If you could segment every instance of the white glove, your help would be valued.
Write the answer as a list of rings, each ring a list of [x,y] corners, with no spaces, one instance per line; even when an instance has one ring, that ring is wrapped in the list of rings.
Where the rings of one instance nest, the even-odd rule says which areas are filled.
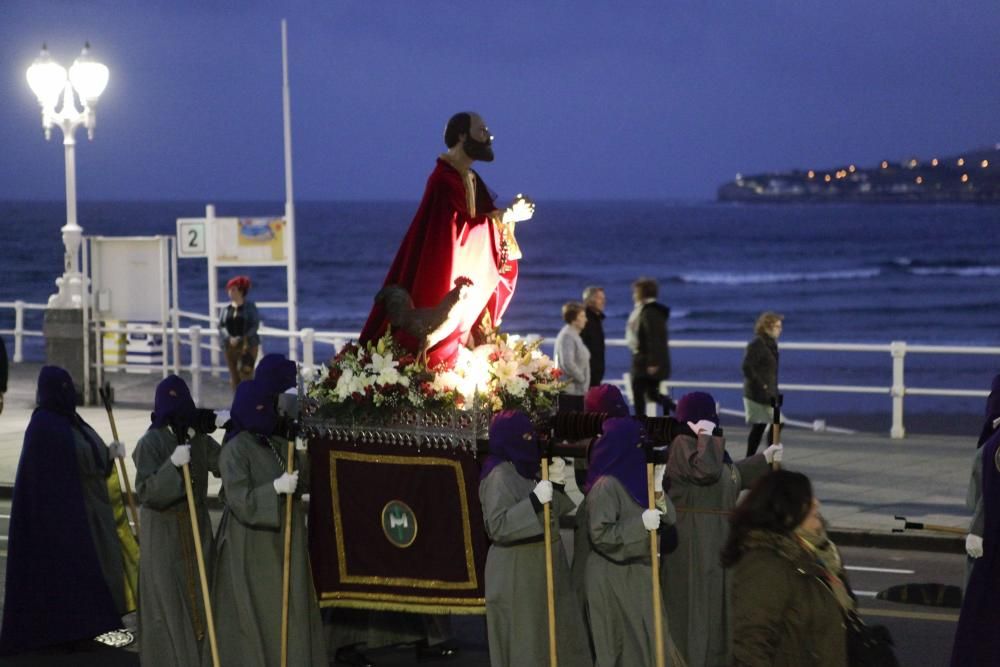
[[[215,425],[217,429],[223,428],[226,423],[230,420],[230,411],[225,409],[221,410],[215,411],[216,418],[215,419]]]
[[[121,459],[124,459],[126,455],[126,450],[125,446],[122,442],[116,441],[112,441],[108,447],[109,456],[114,457]]]
[[[780,442],[769,446],[764,450],[763,454],[767,463],[781,462],[783,458],[783,446]]]
[[[663,482],[666,466],[665,464],[655,464],[654,467],[654,481],[653,479],[654,492],[659,493],[663,493]]]
[[[662,512],[657,509],[648,509],[643,511],[642,516],[642,520],[645,528],[649,531],[653,531],[659,528],[661,521]]]
[[[533,491],[533,492],[540,503],[544,505],[551,502],[553,494],[553,487],[551,481],[539,481]]]
[[[704,419],[697,422],[687,422],[687,424],[692,431],[697,435],[706,434],[711,435],[714,431],[717,425],[714,422]]]
[[[295,492],[298,482],[298,471],[290,473],[285,472],[278,478],[273,481],[274,488],[279,495],[289,495]]]
[[[564,485],[566,482],[566,471],[567,465],[564,459],[560,457],[554,457],[548,468],[548,480],[554,484]]]
[[[190,454],[191,446],[189,445],[178,445],[170,456],[170,461],[174,466],[179,468],[190,463],[191,457],[191,452]]]
[[[979,558],[983,556],[983,537],[971,533],[966,536],[965,548],[968,555],[972,558]]]

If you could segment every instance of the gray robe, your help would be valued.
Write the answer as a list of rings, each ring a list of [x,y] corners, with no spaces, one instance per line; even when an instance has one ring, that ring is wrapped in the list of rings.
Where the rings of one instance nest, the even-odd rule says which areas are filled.
[[[486,530],[492,542],[488,552],[485,573],[485,590],[490,659],[492,667],[517,667],[548,664],[549,649],[543,514],[536,511],[530,496],[537,482],[521,477],[510,462],[496,466],[481,483],[479,490]],[[592,664],[580,608],[572,587],[567,557],[559,537],[558,516],[573,511],[574,505],[562,491],[556,490],[551,503],[552,547],[558,659],[560,665],[587,666]]]
[[[729,533],[729,514],[736,505],[740,491],[749,487],[770,469],[762,453],[735,463],[725,463],[723,458],[725,443],[723,438],[706,435],[695,438],[682,434],[672,441],[666,472],[669,483],[668,494],[677,509],[678,548],[662,560],[661,570],[667,612],[673,640],[689,667],[724,666],[730,664],[731,631],[731,571],[722,568],[719,556]]]
[[[588,615],[596,654],[596,667],[635,667],[655,664],[655,630],[653,625],[652,578],[649,531],[645,529],[641,516],[644,511],[615,477],[606,474],[593,483],[586,497],[588,532],[592,550],[586,561],[586,594]],[[671,664],[670,641],[665,612],[663,618],[664,653],[667,665]],[[672,525],[676,518],[673,506],[668,501],[660,526]]]
[[[276,493],[273,483],[285,470],[284,459],[287,453],[287,441],[273,435],[270,439],[273,447],[266,446],[249,432],[242,432],[223,446],[219,461],[226,503],[217,535],[212,597],[221,663],[228,667],[273,667],[280,664],[285,498]],[[302,469],[306,458],[298,454],[295,467],[301,470],[292,513],[291,572],[289,594],[288,665],[298,667],[324,667],[328,665],[320,615],[309,562],[304,509],[298,496],[308,488],[307,470]]]
[[[151,428],[139,440],[133,453],[136,470],[136,493],[141,504],[140,517],[139,623],[141,632],[140,656],[143,667],[185,667],[198,665],[207,644],[207,623],[182,470],[171,463],[170,456],[178,444],[174,434],[166,428]],[[218,475],[219,444],[208,436],[199,434],[192,439],[190,470],[206,573],[211,574],[212,527],[205,503],[209,471]]]
[[[125,573],[120,544],[116,528],[115,517],[108,490],[108,477],[116,472],[107,447],[97,433],[90,426],[82,425],[99,444],[97,450],[101,459],[100,463],[95,461],[91,445],[76,426],[72,430],[88,523],[103,574],[118,613],[123,616],[127,611],[125,597]]]
[[[985,518],[982,494],[983,448],[979,447],[973,456],[969,486],[967,492],[966,505],[973,513],[969,528],[969,533],[982,537],[984,532],[984,524]],[[966,556],[966,574],[964,583],[966,588],[976,559]]]

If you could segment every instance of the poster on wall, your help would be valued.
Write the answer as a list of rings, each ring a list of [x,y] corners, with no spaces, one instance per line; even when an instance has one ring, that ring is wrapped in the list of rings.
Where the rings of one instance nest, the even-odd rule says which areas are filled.
[[[267,217],[254,217],[250,218],[214,218],[216,263],[221,266],[230,265],[286,265],[288,260],[286,227],[287,223],[283,218]]]

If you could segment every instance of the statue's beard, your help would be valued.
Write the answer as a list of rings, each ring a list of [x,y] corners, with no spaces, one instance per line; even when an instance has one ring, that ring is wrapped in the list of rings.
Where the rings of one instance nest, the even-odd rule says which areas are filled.
[[[473,160],[485,162],[492,162],[494,158],[491,141],[483,142],[467,137],[463,144],[463,148],[467,156]]]

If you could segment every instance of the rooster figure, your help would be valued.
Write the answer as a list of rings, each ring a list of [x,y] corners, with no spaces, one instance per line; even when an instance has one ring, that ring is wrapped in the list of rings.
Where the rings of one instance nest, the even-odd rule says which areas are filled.
[[[397,285],[387,285],[379,291],[374,300],[376,304],[382,303],[391,326],[403,330],[419,341],[417,362],[425,363],[427,350],[451,334],[459,324],[458,304],[465,299],[472,281],[465,277],[459,277],[454,280],[455,287],[446,294],[438,304],[430,307],[416,308],[410,295],[404,288]]]

